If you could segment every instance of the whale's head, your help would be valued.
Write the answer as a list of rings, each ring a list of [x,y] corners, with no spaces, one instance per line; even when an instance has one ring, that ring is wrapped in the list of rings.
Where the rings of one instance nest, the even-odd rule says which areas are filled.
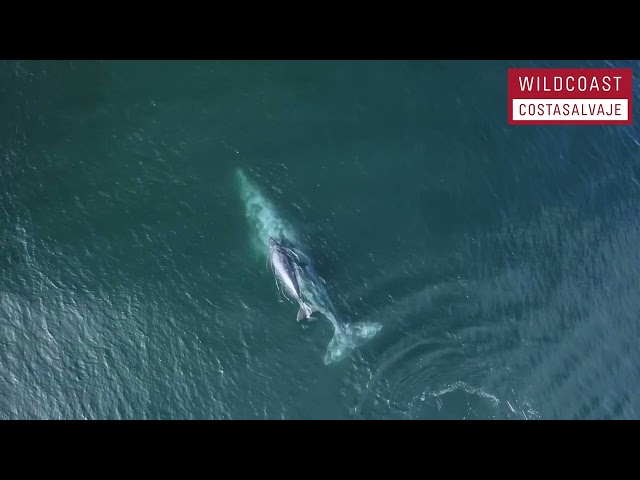
[[[272,255],[276,252],[278,248],[278,244],[274,239],[273,237],[269,236],[268,244],[268,248],[270,253],[270,255]]]

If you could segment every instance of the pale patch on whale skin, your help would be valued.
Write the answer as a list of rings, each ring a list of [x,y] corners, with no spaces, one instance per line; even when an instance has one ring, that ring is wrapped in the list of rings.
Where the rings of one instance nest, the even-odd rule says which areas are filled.
[[[284,285],[286,291],[290,297],[299,303],[300,307],[297,316],[297,321],[304,319],[309,319],[315,311],[311,305],[307,304],[301,294],[298,280],[298,276],[301,270],[297,263],[299,256],[292,250],[277,243],[271,236],[269,239],[269,261],[276,279],[276,283],[281,291],[280,284]]]

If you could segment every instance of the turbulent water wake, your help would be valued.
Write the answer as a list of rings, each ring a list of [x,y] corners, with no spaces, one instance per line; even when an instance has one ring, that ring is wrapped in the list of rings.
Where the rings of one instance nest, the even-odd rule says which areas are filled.
[[[323,285],[324,281],[316,274],[312,267],[305,268],[306,275],[300,278],[300,287],[304,296],[311,301],[317,311],[324,315],[334,325],[334,335],[330,342],[324,358],[325,365],[342,359],[351,351],[375,336],[382,327],[379,323],[368,322],[347,323],[336,319],[335,311],[328,294]],[[242,199],[245,205],[246,214],[253,230],[253,245],[257,252],[266,258],[268,254],[269,238],[280,239],[286,239],[300,249],[301,244],[295,231],[277,212],[273,204],[266,198],[255,184],[249,180],[242,170],[238,169],[236,173],[238,180]]]

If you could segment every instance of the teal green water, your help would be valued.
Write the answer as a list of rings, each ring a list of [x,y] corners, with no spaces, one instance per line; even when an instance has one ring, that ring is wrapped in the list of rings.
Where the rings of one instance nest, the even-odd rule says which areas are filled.
[[[0,64],[0,238],[0,418],[185,419],[470,419],[639,418],[640,338],[639,249],[640,137],[637,126],[515,127],[507,126],[507,68],[522,66],[638,66],[631,62],[381,62],[5,61]],[[341,320],[381,324],[381,330],[336,363],[323,362],[334,328],[322,315],[312,322],[296,322],[297,305],[283,299],[260,251],[237,177],[240,168],[272,206],[274,217],[290,224],[313,259]],[[635,80],[634,117],[640,100]]]

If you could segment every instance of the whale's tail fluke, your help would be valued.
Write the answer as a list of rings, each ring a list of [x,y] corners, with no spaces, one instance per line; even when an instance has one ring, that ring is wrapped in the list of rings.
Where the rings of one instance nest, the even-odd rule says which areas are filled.
[[[382,325],[376,322],[363,322],[365,321],[351,324],[339,324],[333,321],[334,329],[334,334],[328,346],[324,359],[325,364],[329,364],[340,361],[356,348],[362,345],[377,334],[381,330]]]

